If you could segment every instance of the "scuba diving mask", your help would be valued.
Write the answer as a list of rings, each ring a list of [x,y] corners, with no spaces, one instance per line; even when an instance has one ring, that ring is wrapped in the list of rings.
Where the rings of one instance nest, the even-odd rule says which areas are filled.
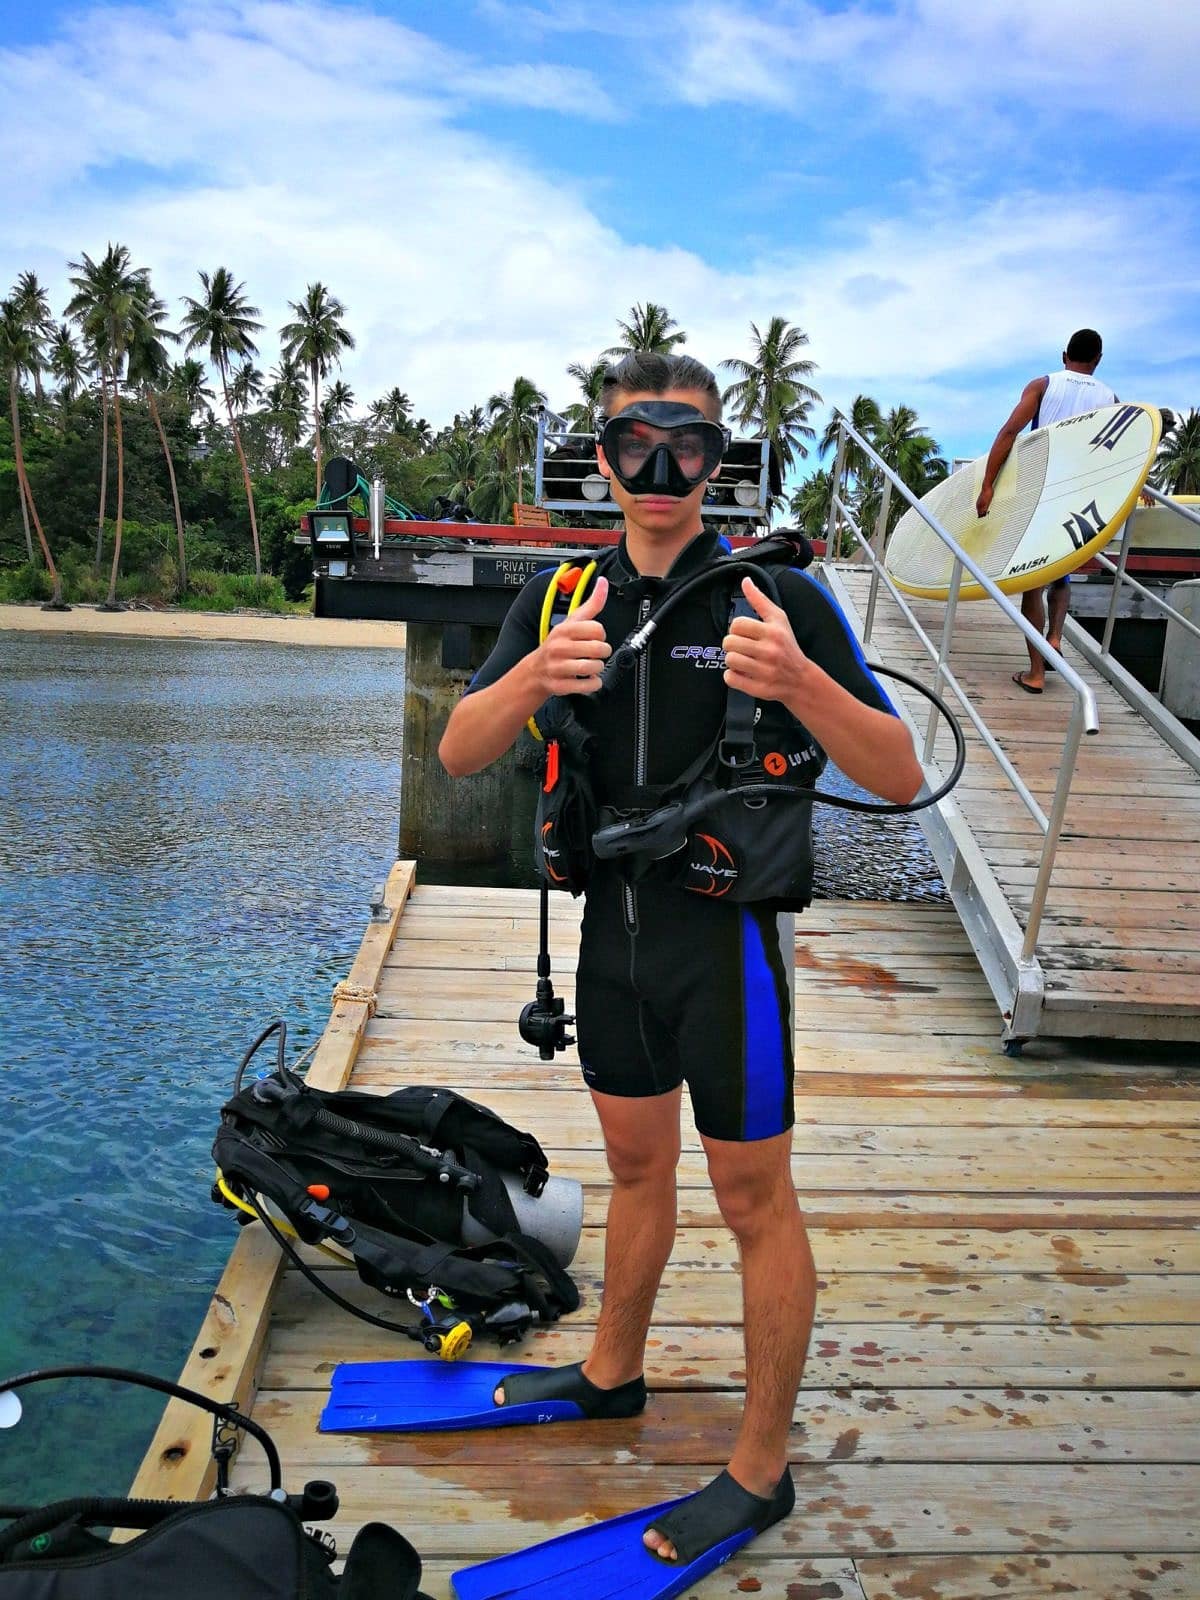
[[[630,494],[656,494],[683,499],[715,472],[730,441],[729,430],[710,421],[694,406],[671,401],[639,401],[605,422],[598,440],[614,476]]]

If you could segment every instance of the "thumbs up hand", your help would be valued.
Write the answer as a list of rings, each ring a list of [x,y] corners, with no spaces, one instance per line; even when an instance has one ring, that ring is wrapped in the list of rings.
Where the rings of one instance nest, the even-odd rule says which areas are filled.
[[[735,617],[723,642],[725,661],[724,681],[732,688],[762,699],[785,701],[795,693],[809,663],[797,642],[787,614],[747,576],[742,583],[742,592],[756,613],[755,617]]]
[[[539,673],[545,695],[593,694],[601,687],[601,670],[611,651],[603,626],[597,619],[608,597],[609,581],[601,576],[596,581],[593,591],[573,612],[552,628],[537,650]]]

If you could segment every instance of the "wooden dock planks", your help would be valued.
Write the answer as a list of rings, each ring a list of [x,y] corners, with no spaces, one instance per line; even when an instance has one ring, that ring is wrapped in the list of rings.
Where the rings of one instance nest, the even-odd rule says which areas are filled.
[[[1042,1030],[1046,1033],[1200,1039],[1200,902],[1190,869],[1200,846],[1200,778],[1069,644],[1067,657],[1097,694],[1101,733],[1083,740],[1036,952],[1047,979]],[[1011,674],[1028,666],[1024,642],[993,606],[977,602],[958,609],[950,659],[951,668],[1044,810],[1052,796],[1073,696],[1051,673],[1040,698],[1024,694],[1011,683]],[[1001,889],[1023,925],[1028,915],[1042,835],[972,728],[965,723],[969,763],[955,797]],[[884,661],[931,682],[933,667],[885,589],[879,590],[872,643]],[[861,616],[865,613],[870,578],[866,569],[840,568],[838,574]],[[912,601],[914,612],[933,639],[939,638],[944,609],[940,603]],[[924,729],[926,709],[916,696],[896,686]],[[938,754],[949,749],[945,735],[939,735]]]
[[[952,911],[936,906],[821,903],[798,922],[796,1180],[809,1218],[822,1290],[791,1448],[799,1511],[693,1592],[696,1599],[969,1600],[987,1595],[1193,1600],[1200,1590],[1200,1179],[1200,1083],[1174,1047],[1037,1040],[1018,1061],[1001,1054],[995,1008]],[[739,1415],[743,1376],[737,1268],[692,1135],[681,1164],[680,1223],[646,1368],[654,1392],[646,1415],[631,1422],[432,1436],[319,1436],[314,1423],[337,1361],[411,1356],[415,1348],[339,1313],[293,1272],[283,1273],[260,1366],[256,1413],[276,1434],[291,1483],[329,1475],[342,1493],[339,1540],[371,1516],[393,1521],[411,1536],[426,1560],[426,1589],[441,1600],[455,1567],[696,1486],[721,1465]],[[585,1182],[587,1224],[576,1266],[584,1307],[523,1345],[518,1360],[574,1361],[586,1351],[599,1294],[606,1184],[596,1127],[572,1057],[544,1065],[516,1037],[515,1015],[532,993],[537,898],[524,892],[415,885],[378,976],[378,1012],[364,1027],[353,1078],[357,1088],[447,1081],[542,1137],[555,1169]],[[569,997],[579,908],[556,899],[551,924],[556,986]],[[379,1305],[349,1272],[333,1270],[342,1293]],[[236,1472],[257,1479],[251,1451]]]

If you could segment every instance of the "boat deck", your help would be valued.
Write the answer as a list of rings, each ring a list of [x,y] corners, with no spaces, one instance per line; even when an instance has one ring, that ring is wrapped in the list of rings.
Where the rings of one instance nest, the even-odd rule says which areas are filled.
[[[1077,1595],[1096,1600],[1195,1600],[1200,1590],[1200,1080],[1181,1046],[1035,1041],[1017,1061],[999,1052],[994,1002],[953,909],[929,904],[820,903],[798,921],[796,1179],[819,1267],[818,1321],[791,1438],[798,1511],[689,1593],[702,1600],[960,1600]],[[425,1562],[424,1589],[441,1600],[455,1568],[699,1486],[723,1464],[740,1412],[742,1365],[738,1268],[693,1136],[684,1143],[678,1240],[663,1288],[647,1366],[652,1402],[639,1420],[445,1435],[320,1436],[315,1423],[337,1361],[414,1356],[416,1346],[348,1318],[279,1261],[257,1224],[243,1230],[182,1380],[253,1405],[280,1445],[289,1488],[315,1476],[334,1479],[343,1502],[333,1530],[343,1548],[362,1521],[386,1519],[413,1539]],[[580,1311],[519,1347],[516,1360],[574,1361],[586,1351],[599,1298],[606,1182],[593,1114],[569,1056],[545,1065],[518,1038],[514,1018],[532,992],[538,898],[533,892],[415,886],[405,864],[389,880],[390,924],[371,924],[349,981],[378,993],[378,1009],[341,999],[311,1071],[328,1087],[352,1071],[357,1088],[447,1082],[539,1135],[557,1171],[585,1182],[587,1223],[575,1269],[585,1300]],[[171,1403],[136,1488],[185,1498],[202,1490],[209,1428]],[[551,927],[555,974],[571,973],[579,908],[556,896]],[[251,1445],[235,1469],[239,1482],[261,1482],[261,1456]],[[338,1286],[379,1309],[383,1304],[343,1271]]]

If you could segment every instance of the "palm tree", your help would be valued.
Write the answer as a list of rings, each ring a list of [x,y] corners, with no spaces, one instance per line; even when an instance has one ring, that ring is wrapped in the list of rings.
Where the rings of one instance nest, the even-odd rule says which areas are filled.
[[[871,397],[859,394],[852,403],[847,419],[859,434],[870,442],[882,420],[878,403]],[[871,474],[870,461],[852,440],[847,440],[845,463],[847,473],[857,479]],[[835,409],[818,442],[818,455],[823,458],[836,446],[841,416]]]
[[[341,351],[354,348],[354,339],[343,326],[344,306],[319,282],[308,285],[303,300],[288,303],[296,318],[281,329],[284,356],[304,364],[311,376],[316,460],[316,495],[320,496],[322,469],[320,382],[333,365],[340,365]]]
[[[921,428],[917,414],[911,407],[903,405],[891,409],[875,428],[872,441],[879,455],[918,499],[948,475],[948,462],[941,456],[939,443]],[[907,506],[901,496],[893,495],[890,505],[886,534],[890,532]],[[872,506],[863,510],[877,509],[879,497],[876,493]]]
[[[262,327],[257,308],[247,303],[243,283],[236,283],[228,269],[220,265],[211,276],[203,271],[199,274],[204,293],[202,300],[184,296],[185,312],[181,327],[187,335],[187,351],[207,344],[209,359],[219,372],[229,422],[241,467],[249,512],[256,578],[262,576],[261,555],[253,493],[249,470],[230,395],[229,364],[231,356],[247,359],[258,352],[251,336]]]
[[[31,372],[39,357],[39,340],[37,331],[31,327],[27,316],[13,300],[0,301],[0,371],[7,377],[14,453],[20,492],[32,518],[45,563],[53,585],[50,606],[55,609],[67,609],[63,603],[61,577],[56,567],[36,508],[25,465],[20,419],[19,392],[22,373]]]
[[[815,363],[797,354],[808,344],[808,335],[779,316],[772,317],[764,334],[752,323],[753,352],[750,359],[732,358],[722,362],[737,378],[723,393],[723,403],[732,407],[732,420],[741,428],[752,428],[757,436],[766,436],[785,471],[809,454],[803,439],[815,439],[815,430],[808,424],[808,414],[821,397],[806,381],[815,370]]]
[[[54,318],[51,311],[48,292],[40,283],[35,271],[25,271],[19,274],[11,296],[19,314],[29,328],[33,342],[34,360],[30,370],[34,379],[35,393],[39,407],[43,399],[41,375],[44,366],[43,345],[54,336],[56,331]]]
[[[1186,416],[1178,419],[1174,427],[1160,445],[1151,477],[1156,487],[1173,495],[1200,495],[1200,410],[1191,409]]]
[[[686,342],[687,336],[683,331],[671,332],[679,326],[664,306],[648,301],[644,306],[638,302],[631,309],[628,322],[618,320],[618,328],[624,342],[609,348],[604,352],[605,356],[623,357],[637,351],[667,355]]]
[[[328,433],[332,432],[349,414],[354,404],[354,394],[350,386],[341,380],[337,380],[330,388],[321,408],[320,414],[322,430]]]
[[[515,467],[518,503],[523,503],[523,471],[525,459],[532,453],[536,442],[538,409],[546,403],[545,395],[531,380],[518,375],[509,394],[497,393],[489,399],[487,409],[491,424],[490,437],[496,446],[503,471],[510,476]]]
[[[86,356],[75,341],[68,324],[64,322],[57,325],[52,336],[47,356],[47,368],[58,381],[58,399],[64,411],[69,411],[77,397],[84,387],[92,369]]]
[[[124,459],[120,391],[128,348],[140,316],[140,309],[149,290],[146,270],[133,268],[127,246],[109,244],[103,260],[95,262],[84,252],[80,262],[71,262],[72,275],[70,281],[76,291],[66,309],[67,316],[79,322],[88,343],[94,350],[111,389],[117,458],[117,506],[114,547],[106,607],[115,608],[123,529],[124,495]],[[100,538],[102,542],[103,521],[101,517]]]
[[[234,371],[230,384],[230,397],[234,407],[240,416],[244,416],[253,402],[262,397],[264,386],[262,373],[251,361],[246,360]]]
[[[157,431],[166,462],[177,534],[178,593],[181,598],[187,591],[187,570],[184,527],[173,458],[158,406],[157,393],[169,387],[172,374],[172,364],[167,348],[167,342],[177,343],[179,336],[165,326],[167,313],[166,304],[151,290],[148,277],[128,352],[127,381],[142,393]]]
[[[455,502],[470,504],[480,482],[487,472],[487,452],[481,437],[457,426],[452,428],[435,455],[429,458],[424,480],[425,490]]]
[[[411,423],[411,403],[408,395],[395,386],[386,395],[372,402],[368,410],[368,418],[373,425],[393,433],[405,433]]]
[[[795,490],[789,500],[789,511],[798,526],[810,539],[825,537],[833,485],[831,472],[826,469],[817,469]]]
[[[273,415],[282,446],[287,451],[294,450],[299,441],[302,430],[302,416],[305,402],[303,370],[298,362],[282,357],[271,373],[266,395],[267,403]]]
[[[877,477],[873,464],[860,446],[848,437],[844,455],[844,477],[835,486],[848,502],[851,496],[850,484],[858,497],[859,526],[865,528],[862,518],[862,502],[869,499]],[[879,404],[870,396],[859,394],[853,400],[846,420],[871,445],[882,420]],[[818,455],[823,458],[837,446],[841,415],[835,408],[818,442]]]
[[[602,356],[589,363],[572,363],[566,369],[569,376],[578,382],[583,399],[565,406],[563,416],[577,432],[596,433],[600,411],[600,398],[604,380],[610,363]]]
[[[170,377],[170,389],[185,406],[189,420],[194,420],[198,412],[211,421],[212,417],[211,402],[215,396],[206,383],[206,368],[204,363],[192,357],[186,357],[174,365]]]

